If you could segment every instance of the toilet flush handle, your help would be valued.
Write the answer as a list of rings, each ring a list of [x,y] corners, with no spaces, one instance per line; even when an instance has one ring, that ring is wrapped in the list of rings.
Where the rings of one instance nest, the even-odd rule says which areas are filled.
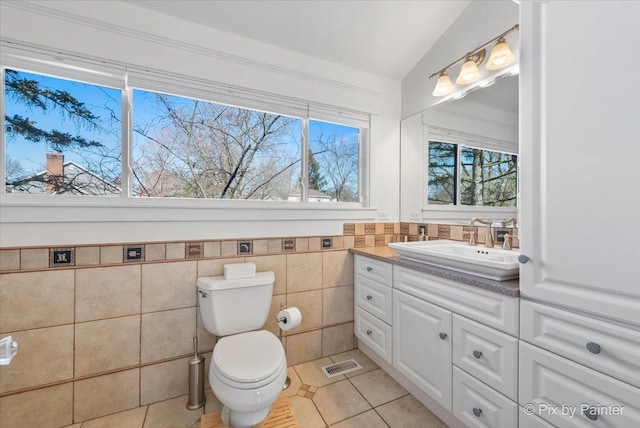
[[[198,290],[198,293],[204,298],[210,297],[209,296],[209,294],[201,290]]]

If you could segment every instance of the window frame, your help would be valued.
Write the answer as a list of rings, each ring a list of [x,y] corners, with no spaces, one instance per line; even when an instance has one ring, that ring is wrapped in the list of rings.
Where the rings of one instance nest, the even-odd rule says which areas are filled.
[[[452,221],[461,222],[473,217],[484,217],[488,218],[499,217],[517,217],[520,204],[520,156],[517,149],[503,141],[483,136],[466,133],[462,133],[452,130],[429,125],[424,125],[425,131],[423,147],[422,186],[422,221]],[[517,177],[516,206],[509,207],[462,205],[460,202],[461,198],[461,175],[460,170],[461,148],[463,146],[485,150],[512,154],[517,156]],[[456,203],[447,205],[441,204],[430,204],[428,188],[429,142],[438,142],[456,145]]]
[[[4,82],[6,69],[10,69],[96,85],[106,86],[122,91],[121,115],[122,119],[121,146],[122,168],[120,197],[86,196],[80,198],[76,196],[21,194],[8,194],[4,183],[0,192],[1,204],[33,204],[49,206],[59,205],[70,206],[153,206],[202,208],[302,210],[316,209],[342,211],[369,208],[369,166],[370,162],[369,149],[369,127],[359,127],[358,192],[359,202],[332,202],[328,204],[320,204],[308,201],[308,174],[301,174],[302,201],[275,201],[238,199],[162,198],[158,197],[140,198],[133,196],[132,179],[133,105],[133,89],[162,92],[181,97],[194,98],[194,94],[187,90],[185,94],[178,90],[168,92],[159,87],[150,79],[148,85],[130,85],[126,68],[105,62],[104,69],[99,65],[74,64],[73,58],[64,63],[32,57],[20,57],[3,53],[0,57],[0,75],[3,85],[0,95],[0,118],[2,122],[0,152],[0,175],[5,182],[5,91]],[[289,112],[270,111],[243,105],[240,97],[237,103],[223,102],[203,96],[195,98],[203,101],[295,117],[302,120],[301,157],[301,171],[306,173],[308,162],[308,145],[309,113],[313,102],[293,99],[293,103],[306,104],[306,117],[294,116]],[[333,120],[334,123],[355,127],[352,122],[343,123]],[[168,76],[178,79],[185,76],[162,75],[165,80]],[[142,199],[150,199],[154,202],[137,202]],[[144,82],[138,75],[136,82]],[[275,101],[279,101],[277,95],[273,95]],[[267,100],[269,95],[261,93]],[[339,113],[341,108],[333,107]],[[94,202],[87,199],[99,199]],[[370,122],[371,114],[367,113]],[[114,199],[119,200],[114,205]]]

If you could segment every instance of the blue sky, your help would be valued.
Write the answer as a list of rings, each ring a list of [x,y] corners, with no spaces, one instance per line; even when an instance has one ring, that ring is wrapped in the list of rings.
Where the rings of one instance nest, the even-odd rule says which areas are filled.
[[[107,148],[117,151],[121,144],[121,101],[120,90],[20,71],[20,76],[37,81],[41,87],[67,91],[74,97],[85,104],[87,108],[99,117],[100,130],[90,130],[77,126],[55,109],[45,111],[16,103],[11,97],[7,96],[5,102],[5,108],[7,116],[19,115],[35,122],[35,126],[49,131],[54,129],[74,135],[79,134],[88,139],[99,141]],[[45,155],[48,150],[46,144],[26,141],[19,136],[10,136],[5,132],[5,156],[20,163],[26,175],[44,170]],[[356,128],[324,122],[311,122],[309,129],[311,144],[322,134],[326,137],[335,135],[338,139],[350,144],[357,144],[359,132]],[[157,107],[154,103],[154,97],[134,96],[134,123],[145,123],[153,121]],[[66,160],[72,160],[84,165],[82,157],[70,150],[64,153]],[[171,102],[183,102],[183,98],[171,96]],[[296,132],[301,129],[301,121],[293,125]],[[134,134],[134,147],[139,136]],[[83,155],[87,155],[85,149]]]

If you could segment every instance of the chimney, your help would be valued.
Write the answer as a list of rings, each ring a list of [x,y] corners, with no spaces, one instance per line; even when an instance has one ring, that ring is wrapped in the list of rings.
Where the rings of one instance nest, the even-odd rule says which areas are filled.
[[[47,184],[47,193],[51,194],[58,190],[63,180],[64,171],[63,170],[64,155],[60,153],[46,153],[46,175],[45,179]]]

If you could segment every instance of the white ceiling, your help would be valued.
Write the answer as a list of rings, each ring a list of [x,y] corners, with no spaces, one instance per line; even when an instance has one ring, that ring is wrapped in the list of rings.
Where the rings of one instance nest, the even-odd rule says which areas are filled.
[[[284,48],[357,69],[396,79],[402,79],[417,63],[469,4],[472,0],[407,0],[397,1],[375,0],[219,0],[213,1],[191,0],[174,1],[166,0],[125,0],[130,3],[171,16]]]

